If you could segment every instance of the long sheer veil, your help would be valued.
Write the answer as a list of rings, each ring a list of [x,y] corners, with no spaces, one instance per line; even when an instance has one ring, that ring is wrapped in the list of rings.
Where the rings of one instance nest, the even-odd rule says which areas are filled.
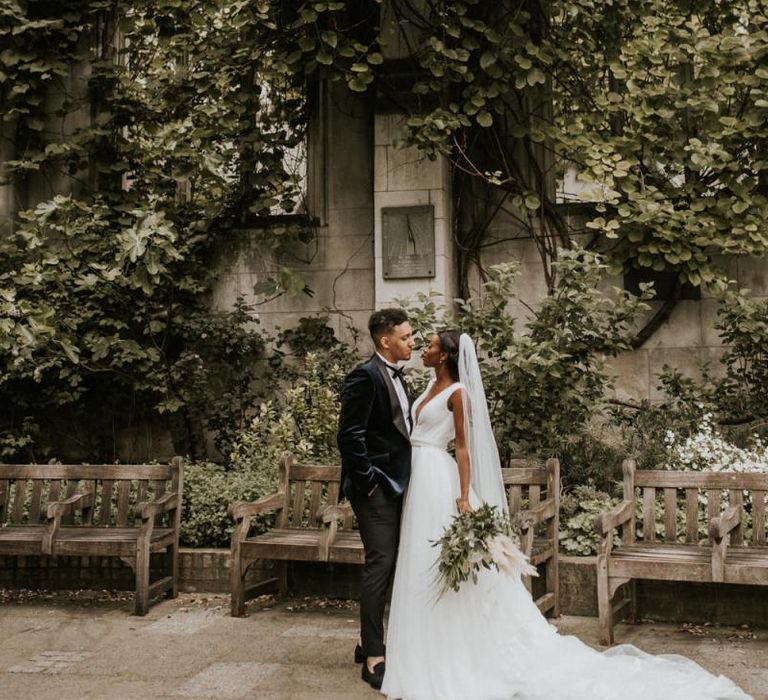
[[[484,387],[478,360],[472,339],[466,334],[461,334],[459,345],[459,378],[465,390],[468,400],[465,406],[465,433],[469,448],[472,488],[482,501],[497,507],[504,513],[508,512],[499,456],[491,424]]]

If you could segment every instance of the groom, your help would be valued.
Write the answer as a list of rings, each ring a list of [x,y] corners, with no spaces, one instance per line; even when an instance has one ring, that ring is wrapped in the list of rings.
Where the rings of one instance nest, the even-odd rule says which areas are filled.
[[[380,689],[385,671],[384,654],[383,621],[387,590],[394,571],[398,542],[402,497],[410,475],[411,448],[410,441],[410,404],[398,362],[410,360],[414,343],[407,315],[402,309],[390,308],[377,311],[371,315],[368,325],[376,350],[372,358],[355,369],[346,377],[342,387],[338,439],[342,465],[342,489],[356,515],[365,553],[361,592],[361,645],[355,649],[355,661],[362,662],[362,679],[376,689]]]

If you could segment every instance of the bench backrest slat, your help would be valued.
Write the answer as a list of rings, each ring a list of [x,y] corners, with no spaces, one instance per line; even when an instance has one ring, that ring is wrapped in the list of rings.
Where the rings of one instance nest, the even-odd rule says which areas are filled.
[[[320,526],[321,522],[317,517],[321,502],[323,487],[323,483],[319,481],[311,482],[311,494],[309,510],[309,521],[312,527],[316,527]]]
[[[656,488],[652,487],[643,488],[643,541],[650,542],[654,541],[656,536],[655,531]]]
[[[698,489],[690,488],[685,490],[686,496],[686,542],[693,544],[698,543],[699,537],[699,512]]]
[[[117,524],[120,528],[126,526],[128,522],[128,515],[130,500],[131,481],[121,480],[118,485]]]
[[[110,479],[106,479],[102,481],[101,497],[98,515],[98,524],[101,526],[108,526],[111,520],[112,506],[114,487],[114,481]]]
[[[766,544],[765,495],[768,490],[768,474],[753,473],[646,470],[635,470],[630,481],[625,480],[625,498],[642,499],[642,537],[645,542],[657,541],[657,523],[660,518],[664,542],[684,542],[698,544],[707,531],[707,525],[712,519],[721,515],[727,505],[740,507],[744,516],[740,524],[730,535],[730,544],[745,545],[751,527],[751,543],[762,546]]]
[[[17,479],[14,485],[14,499],[10,522],[13,524],[21,524],[27,488],[27,480],[21,479]]]
[[[0,482],[0,523],[4,523],[7,517],[10,494],[10,482],[6,479],[2,479]]]
[[[286,453],[280,461],[280,489],[283,493],[283,508],[277,515],[276,526],[280,528],[309,526],[319,528],[322,524],[316,516],[324,505],[335,505],[339,499],[341,467],[333,465],[301,464],[295,462],[292,455]],[[507,494],[510,511],[517,514],[521,509],[536,506],[545,498],[554,497],[559,504],[559,462],[550,459],[544,466],[532,466],[531,460],[513,460],[512,465],[501,470]],[[342,530],[354,527],[354,517],[345,517],[341,525]],[[546,528],[553,530],[551,521]]]
[[[664,489],[664,537],[666,542],[673,542],[676,540],[677,528],[677,489],[668,487]]]
[[[736,545],[742,545],[744,540],[743,521],[743,517],[738,525],[731,533],[730,543]],[[743,508],[743,490],[737,490],[731,489],[729,492],[729,505]]]
[[[307,482],[301,480],[294,481],[292,477],[291,482],[293,490],[293,501],[290,525],[293,527],[300,527],[303,521],[305,497],[305,486]]]
[[[753,539],[756,545],[764,546],[766,542],[765,502],[765,491],[754,490],[752,494]]]
[[[40,522],[41,512],[41,505],[44,481],[40,480],[33,480],[29,519],[30,523],[36,523]]]
[[[131,526],[135,524],[135,505],[143,501],[150,501],[165,495],[169,488],[178,494],[181,482],[183,461],[175,457],[173,466],[169,465],[14,465],[0,464],[0,525],[40,525],[46,523],[48,504],[66,499],[79,494],[92,494],[91,498],[80,502],[62,515],[62,525]],[[169,519],[167,514],[157,517],[158,526]]]

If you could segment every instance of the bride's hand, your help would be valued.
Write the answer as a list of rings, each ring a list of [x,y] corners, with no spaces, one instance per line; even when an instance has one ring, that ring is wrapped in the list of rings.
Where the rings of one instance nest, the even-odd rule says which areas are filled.
[[[468,513],[472,511],[468,498],[456,498],[456,505],[459,513]]]

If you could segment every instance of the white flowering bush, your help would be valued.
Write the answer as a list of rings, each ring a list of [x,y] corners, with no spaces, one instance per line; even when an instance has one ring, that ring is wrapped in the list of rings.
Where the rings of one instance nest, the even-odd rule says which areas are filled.
[[[673,431],[667,431],[664,441],[668,456],[665,469],[674,469],[752,473],[753,472],[768,472],[768,447],[757,434],[753,435],[747,447],[739,447],[725,439],[715,428],[712,413],[704,413],[698,431],[694,434],[683,438]]]

